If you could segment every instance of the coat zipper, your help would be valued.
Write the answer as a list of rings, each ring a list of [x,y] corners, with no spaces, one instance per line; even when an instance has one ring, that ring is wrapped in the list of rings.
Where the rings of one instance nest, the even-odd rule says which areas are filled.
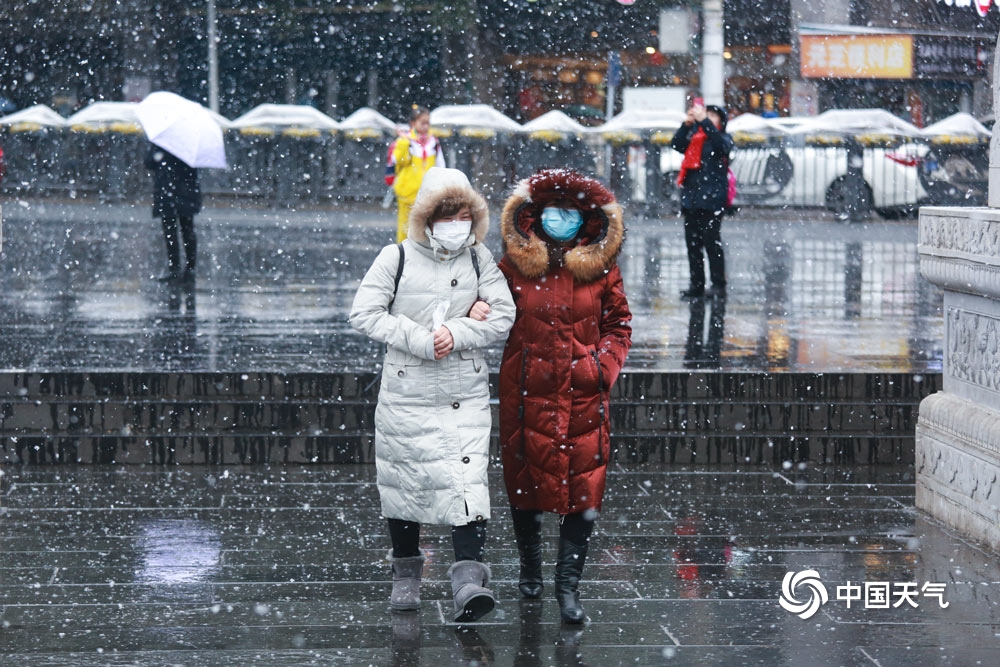
[[[603,454],[603,444],[602,440],[603,432],[603,427],[605,419],[603,375],[602,369],[599,360],[599,356],[596,350],[591,352],[595,362],[598,377],[599,399],[599,414],[600,418],[598,440],[598,460],[601,465],[605,465],[605,458]]]
[[[528,353],[527,348],[522,349],[522,365],[520,385],[520,401],[518,413],[518,420],[521,425],[521,432],[522,432],[520,452],[522,459],[525,455],[524,417],[525,411],[526,380]]]

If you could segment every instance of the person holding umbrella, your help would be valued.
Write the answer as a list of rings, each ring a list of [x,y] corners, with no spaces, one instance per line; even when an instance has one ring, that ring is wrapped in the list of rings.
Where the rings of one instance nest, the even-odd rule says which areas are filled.
[[[165,149],[153,144],[146,157],[145,165],[153,174],[153,217],[160,217],[167,250],[168,270],[157,280],[174,282],[178,281],[192,282],[195,276],[197,244],[194,226],[194,215],[201,211],[202,201],[197,169],[189,166]],[[185,265],[181,271],[180,247],[178,243],[178,230],[183,244]]]
[[[144,164],[153,175],[153,216],[161,218],[167,252],[168,270],[158,280],[192,282],[195,276],[197,245],[193,218],[203,207],[197,168],[226,168],[226,161],[222,129],[217,118],[207,109],[196,103],[167,91],[157,91],[146,97],[136,108],[136,113],[147,136],[152,143]],[[182,271],[178,233],[184,249],[184,267]]]

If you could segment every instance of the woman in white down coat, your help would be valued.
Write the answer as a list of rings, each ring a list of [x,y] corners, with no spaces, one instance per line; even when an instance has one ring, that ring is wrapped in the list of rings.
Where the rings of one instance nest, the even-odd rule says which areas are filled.
[[[491,573],[482,560],[490,508],[487,472],[491,418],[487,369],[482,348],[505,338],[514,320],[514,305],[506,281],[483,242],[489,225],[487,204],[460,170],[433,167],[427,172],[410,213],[408,237],[401,244],[384,247],[366,274],[354,299],[350,320],[352,327],[387,346],[375,419],[375,445],[378,488],[392,543],[393,586],[390,601],[394,612],[419,609],[419,587],[424,558],[418,547],[420,523],[451,525],[456,560],[449,570],[454,597],[456,621],[474,621],[494,608],[495,600],[487,587]]]

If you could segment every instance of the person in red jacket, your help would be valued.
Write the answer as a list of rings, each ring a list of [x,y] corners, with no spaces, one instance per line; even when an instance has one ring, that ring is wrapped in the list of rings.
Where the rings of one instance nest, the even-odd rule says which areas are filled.
[[[506,277],[516,306],[515,321],[504,350],[499,377],[501,456],[520,558],[519,590],[526,599],[542,596],[541,521],[543,512],[559,513],[559,545],[554,584],[562,618],[569,623],[583,623],[586,617],[579,601],[578,588],[593,526],[601,507],[610,452],[609,395],[631,347],[631,315],[616,260],[624,239],[623,210],[609,190],[596,180],[570,170],[556,169],[541,171],[520,183],[504,206],[501,223],[505,254],[499,265]]]

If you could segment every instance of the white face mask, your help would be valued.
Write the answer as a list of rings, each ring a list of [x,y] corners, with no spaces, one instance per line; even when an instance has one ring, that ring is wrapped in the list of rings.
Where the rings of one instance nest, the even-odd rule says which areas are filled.
[[[455,251],[463,247],[467,241],[471,231],[471,221],[452,220],[433,223],[433,232],[429,235],[439,244],[445,249],[451,251]]]

